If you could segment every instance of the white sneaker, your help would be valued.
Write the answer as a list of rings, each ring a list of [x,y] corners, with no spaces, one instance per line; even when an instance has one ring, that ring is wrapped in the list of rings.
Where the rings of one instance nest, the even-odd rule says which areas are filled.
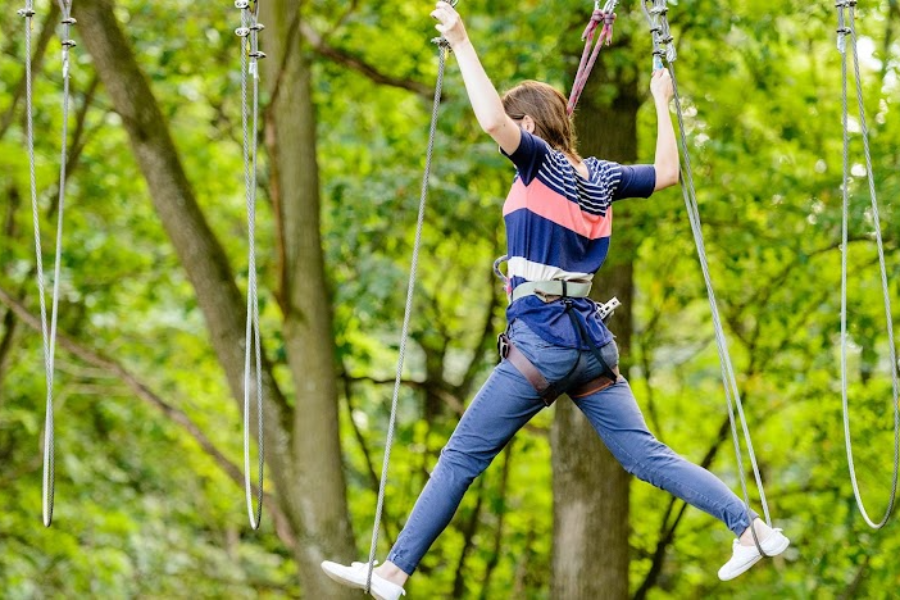
[[[755,545],[747,546],[740,544],[739,540],[733,540],[733,554],[730,560],[719,569],[718,576],[723,582],[733,579],[747,571],[763,557]],[[760,544],[764,553],[770,557],[780,554],[786,550],[790,544],[790,540],[782,534],[782,530],[775,528]]]
[[[333,580],[346,586],[365,590],[368,574],[368,563],[354,562],[350,567],[329,561],[322,561],[321,566],[325,573]],[[405,595],[405,589],[385,579],[373,572],[370,589],[371,595],[378,600],[398,600],[401,595]]]

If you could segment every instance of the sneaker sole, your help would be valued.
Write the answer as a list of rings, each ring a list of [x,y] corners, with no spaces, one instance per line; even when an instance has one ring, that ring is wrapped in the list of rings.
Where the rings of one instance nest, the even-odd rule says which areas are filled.
[[[777,556],[785,551],[790,545],[790,541],[787,537],[782,535],[781,537],[783,541],[774,548],[770,550],[767,550],[767,554],[771,557]]]
[[[726,577],[719,576],[721,581],[728,581],[733,580],[747,571],[760,561],[762,560],[763,556],[757,556],[755,557],[732,572]],[[781,534],[781,540],[779,544],[773,548],[763,548],[768,556],[769,557],[773,557],[778,555],[785,551],[790,545],[790,540]]]
[[[339,573],[331,571],[323,563],[322,569],[329,578],[338,583],[351,588],[365,590],[365,583],[361,584],[353,580],[345,578],[344,576]],[[378,600],[388,600],[387,598],[376,593],[374,590],[370,589],[371,595]]]

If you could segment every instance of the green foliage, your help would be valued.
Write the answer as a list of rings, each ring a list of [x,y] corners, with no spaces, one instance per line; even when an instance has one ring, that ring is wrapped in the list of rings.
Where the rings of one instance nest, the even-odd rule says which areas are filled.
[[[846,594],[887,599],[900,585],[898,521],[877,533],[865,529],[853,501],[842,438],[838,368],[841,169],[840,67],[829,4],[701,1],[670,6],[680,57],[676,64],[710,262],[773,515],[796,545],[784,556],[725,586],[713,574],[730,549],[730,533],[709,517],[687,509],[650,597],[832,598]],[[19,323],[7,369],[0,359],[0,588],[3,596],[296,597],[302,588],[292,554],[279,540],[268,517],[260,535],[246,531],[242,492],[178,425],[134,395],[118,378],[59,350],[57,380],[58,521],[50,531],[40,526],[40,445],[44,389],[39,337]],[[301,45],[312,56],[322,189],[323,242],[335,313],[336,364],[345,384],[341,422],[351,512],[359,549],[367,550],[384,439],[431,107],[430,99],[378,83]],[[184,411],[229,459],[240,462],[240,422],[191,288],[160,225],[120,122],[101,88],[85,114],[85,147],[70,181],[59,330],[123,364],[166,401]],[[494,362],[488,332],[502,329],[504,300],[489,265],[504,249],[500,207],[513,173],[476,125],[451,55],[447,67],[406,379],[417,383],[403,388],[380,555],[395,537],[458,417],[448,405],[467,402]],[[636,295],[632,381],[652,429],[677,451],[695,462],[714,452],[711,469],[738,490],[733,449],[718,433],[726,418],[708,306],[680,196],[675,191],[623,205],[615,248],[635,247]],[[230,3],[120,1],[117,10],[167,119],[204,212],[225,247],[240,286],[246,285],[243,179],[241,160],[237,16]],[[548,413],[539,416],[475,487],[408,587],[412,596],[451,597],[461,563],[465,598],[549,598],[552,528]],[[892,449],[888,352],[858,125],[853,125],[850,388],[857,467],[870,512],[880,515],[887,497]],[[580,48],[578,37],[591,7],[586,1],[474,1],[460,5],[487,70],[501,88],[528,77],[568,86]],[[305,17],[330,45],[398,79],[432,85],[438,67],[427,3],[324,1],[304,4]],[[896,7],[860,5],[858,25],[876,178],[895,306],[899,267],[894,199],[900,194],[899,56]],[[0,239],[0,288],[19,290],[36,313],[22,106],[0,146],[0,227],[10,214],[15,228]],[[35,84],[35,123],[45,262],[51,258],[53,229],[48,211],[58,167],[59,61],[54,41]],[[262,202],[259,228],[266,346],[280,382],[290,392],[277,302],[277,233],[270,204]],[[637,482],[631,493],[631,587],[636,590],[650,569],[670,497]],[[629,42],[603,52],[611,72],[639,73],[642,88],[649,85],[649,39],[638,7],[622,3],[616,36]],[[0,62],[0,117],[8,108],[21,73],[22,24],[9,13],[0,22],[5,61]],[[94,72],[82,47],[75,52],[73,114],[82,106]],[[640,160],[652,161],[656,118],[648,105],[639,114]],[[270,198],[268,165],[263,157],[262,198]]]

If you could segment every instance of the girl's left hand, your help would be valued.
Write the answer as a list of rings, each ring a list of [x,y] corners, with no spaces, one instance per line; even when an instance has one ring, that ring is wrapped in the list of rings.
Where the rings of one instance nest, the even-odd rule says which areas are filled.
[[[452,48],[467,41],[468,37],[467,33],[461,18],[452,5],[447,2],[439,1],[436,6],[436,8],[430,15],[440,22],[436,27]]]

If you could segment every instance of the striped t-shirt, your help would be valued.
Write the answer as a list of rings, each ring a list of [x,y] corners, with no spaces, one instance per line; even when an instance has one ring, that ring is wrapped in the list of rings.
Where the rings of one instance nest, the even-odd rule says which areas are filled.
[[[560,151],[551,148],[544,140],[523,130],[520,145],[509,157],[516,167],[517,173],[503,210],[507,230],[509,263],[508,270],[511,290],[525,281],[561,280],[586,282],[591,280],[608,255],[613,213],[612,202],[622,198],[650,196],[654,190],[656,178],[654,166],[645,165],[627,166],[594,158],[585,159],[590,179],[585,179]],[[564,312],[565,306],[561,300],[547,303],[532,294],[519,299],[507,309],[508,320],[521,319],[545,341],[564,347],[588,349],[586,345],[578,343],[570,318]],[[589,298],[576,298],[572,303],[581,315],[595,344],[599,347],[609,342],[613,337],[596,313],[597,305]]]

